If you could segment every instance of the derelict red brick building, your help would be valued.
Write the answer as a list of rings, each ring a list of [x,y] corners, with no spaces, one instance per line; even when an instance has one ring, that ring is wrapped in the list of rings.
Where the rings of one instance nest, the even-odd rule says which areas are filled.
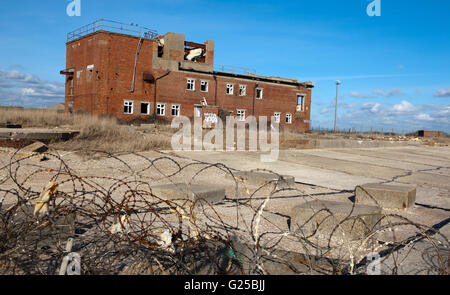
[[[138,26],[103,20],[99,20],[68,34],[66,68],[60,73],[66,76],[65,108],[67,113],[78,112],[86,112],[96,115],[112,115],[127,121],[139,119],[151,121],[158,120],[171,121],[172,117],[181,115],[189,117],[211,115],[230,114],[241,120],[251,115],[257,117],[261,116],[274,117],[282,126],[295,128],[299,130],[310,130],[311,91],[313,87],[312,82],[299,82],[293,79],[260,76],[247,69],[214,65],[214,41],[207,41],[203,43],[186,42],[183,34],[170,33],[160,36],[154,31]]]

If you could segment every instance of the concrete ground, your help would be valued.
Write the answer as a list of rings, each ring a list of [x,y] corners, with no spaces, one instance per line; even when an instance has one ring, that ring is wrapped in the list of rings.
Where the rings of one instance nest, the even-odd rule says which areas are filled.
[[[279,160],[273,163],[262,163],[259,159],[259,153],[243,152],[176,152],[177,155],[187,158],[210,163],[222,163],[231,168],[240,170],[267,169],[282,174],[294,176],[297,182],[325,188],[336,191],[345,190],[354,190],[357,185],[368,183],[394,183],[414,185],[417,189],[417,202],[424,205],[450,209],[450,147],[408,146],[406,147],[378,148],[319,149],[303,150],[290,150],[280,151]]]
[[[394,262],[402,264],[395,269],[401,274],[425,274],[436,273],[437,256],[429,253],[438,247],[443,255],[441,262],[448,267],[449,257],[448,243],[450,222],[450,147],[431,147],[419,146],[385,147],[379,148],[350,148],[295,150],[280,151],[279,160],[273,163],[263,163],[259,160],[260,154],[248,152],[177,152],[176,154],[182,157],[210,163],[220,162],[232,168],[242,170],[265,169],[284,175],[294,175],[299,190],[303,191],[304,195],[296,193],[276,195],[266,209],[272,214],[285,216],[289,215],[291,207],[301,203],[308,199],[331,200],[351,203],[350,199],[356,186],[368,183],[382,183],[414,186],[417,190],[416,205],[409,211],[385,210],[385,214],[397,215],[434,229],[441,230],[443,237],[438,237],[445,247],[427,239],[408,244],[408,247],[398,249],[384,261],[382,271],[386,273],[392,273]],[[417,233],[416,229],[406,226],[395,230],[395,234],[387,233],[377,240],[393,244],[393,240],[411,240]]]
[[[270,187],[260,190],[257,184],[240,184],[237,193],[234,181],[229,177],[227,168],[245,171],[256,169],[266,169],[282,175],[295,176],[296,183],[291,189],[275,193],[265,205],[257,232],[266,235],[260,239],[268,246],[274,245],[279,250],[300,253],[305,253],[304,245],[289,235],[291,210],[294,206],[313,200],[327,200],[345,202],[351,206],[355,187],[367,183],[391,183],[414,186],[417,190],[416,205],[411,211],[384,211],[385,215],[392,215],[391,222],[405,218],[421,226],[419,230],[410,224],[400,227],[393,232],[387,231],[377,237],[378,243],[382,243],[384,252],[392,250],[397,254],[387,256],[383,264],[383,272],[391,274],[398,257],[403,258],[401,267],[395,267],[399,273],[407,274],[418,273],[425,274],[437,272],[435,251],[429,251],[438,247],[444,255],[443,259],[448,261],[448,246],[450,214],[450,147],[406,146],[395,147],[292,150],[281,150],[278,161],[271,163],[260,162],[260,154],[252,152],[145,152],[138,155],[126,154],[111,158],[81,156],[71,152],[59,152],[60,157],[76,176],[89,177],[89,181],[105,190],[116,185],[116,179],[148,182],[152,186],[170,182],[177,183],[184,182],[218,184],[226,187],[226,197],[224,201],[196,215],[198,225],[203,223],[221,232],[218,222],[225,223],[229,229],[234,228],[245,243],[252,244],[254,236],[254,224],[260,207],[266,200],[271,191]],[[58,170],[61,160],[52,158],[45,162],[40,162],[38,157],[28,159],[22,163],[15,174],[21,180],[26,180],[26,186],[38,192],[48,183],[53,174],[48,168]],[[435,239],[422,239],[415,241],[414,236],[423,230],[433,228],[441,231],[442,236],[430,233]],[[1,189],[14,188],[14,182],[1,180],[8,178],[8,171],[4,169],[0,171]],[[10,164],[11,150],[0,150],[0,166],[6,166]],[[73,190],[71,182],[64,182],[64,177],[59,177],[60,190],[68,192]],[[120,202],[123,187],[114,191],[114,198]],[[398,248],[396,242],[412,240],[406,247]],[[14,203],[7,195],[4,204]],[[169,216],[166,220],[178,220]],[[161,157],[156,163],[151,161]],[[321,252],[314,255],[326,255]],[[407,247],[414,247],[414,252]],[[348,258],[348,253],[341,256]],[[208,165],[221,163],[217,166]],[[40,171],[29,177],[35,171]]]

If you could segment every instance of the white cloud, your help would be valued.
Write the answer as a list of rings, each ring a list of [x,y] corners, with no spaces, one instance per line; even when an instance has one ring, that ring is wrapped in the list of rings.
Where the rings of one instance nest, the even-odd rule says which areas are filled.
[[[362,110],[369,111],[371,113],[376,114],[380,113],[383,109],[382,105],[379,103],[374,103],[370,102],[362,105],[361,108]]]
[[[403,95],[404,93],[401,89],[395,88],[389,90],[385,90],[380,88],[378,88],[371,91],[371,95],[369,94],[357,91],[351,91],[349,92],[349,96],[356,98],[374,98],[378,96],[386,97],[399,96]]]
[[[412,112],[416,110],[416,106],[415,108],[410,102],[404,100],[399,104],[394,105],[391,110],[394,112],[399,113],[405,113]]]
[[[393,127],[396,132],[406,131],[404,132],[411,132],[424,129],[437,130],[441,130],[450,133],[450,105],[430,105],[428,104],[414,105],[407,101],[403,101],[395,106],[386,106],[380,103],[370,102],[359,104],[354,108],[346,110],[341,108],[339,114],[339,123],[341,127],[356,127],[368,130],[372,128],[375,130],[381,130],[382,127],[385,130],[391,130]],[[333,121],[331,116],[325,115],[321,117],[314,120],[316,125],[320,120],[320,126],[333,126]]]
[[[416,115],[415,118],[416,119],[422,121],[432,121],[434,120],[430,115],[426,114],[418,114],[420,115]]]
[[[450,87],[446,89],[441,89],[437,90],[434,94],[435,97],[450,97]]]
[[[7,71],[7,70],[0,69],[0,105],[11,105],[29,107],[43,107],[59,103],[64,101],[64,97],[65,87],[63,82],[41,80],[38,76],[14,70]],[[16,65],[15,68],[19,68]]]
[[[370,95],[366,94],[356,91],[350,91],[349,94],[349,96],[356,98],[373,98]]]
[[[329,112],[329,109],[327,108],[323,108],[319,110],[320,115],[321,114],[324,114]]]
[[[386,97],[399,96],[404,94],[402,90],[395,88],[387,91],[383,89],[376,89],[371,92],[375,95]]]

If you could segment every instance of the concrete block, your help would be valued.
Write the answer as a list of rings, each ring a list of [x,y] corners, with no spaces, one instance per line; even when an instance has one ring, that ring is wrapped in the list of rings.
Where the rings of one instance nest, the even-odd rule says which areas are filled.
[[[416,190],[414,187],[408,186],[391,185],[383,184],[365,184],[356,188],[355,193],[356,193],[355,202],[358,204],[373,205],[377,205],[382,208],[389,209],[400,209],[407,210],[414,206],[416,197]]]
[[[241,179],[248,183],[254,184],[261,185],[270,181],[278,180],[278,188],[287,188],[295,186],[295,177],[287,175],[281,175],[281,180],[280,176],[274,173],[259,171],[239,171],[237,172],[233,172],[233,175],[237,178]],[[227,175],[231,176],[230,174]]]
[[[308,237],[314,234],[315,237],[321,238],[327,240],[332,236],[332,240],[338,239],[343,240],[355,240],[362,239],[375,228],[376,224],[382,217],[380,208],[376,206],[360,205],[356,205],[353,207],[351,203],[347,203],[330,201],[322,201],[316,200],[294,207],[291,212],[291,231]]]
[[[43,153],[47,151],[48,149],[47,145],[41,142],[36,142],[32,144],[25,147],[21,150],[21,152],[34,153]]]
[[[154,129],[156,128],[156,124],[142,124],[141,123],[140,128],[147,129]]]
[[[199,199],[203,199],[211,203],[217,203],[221,201],[225,198],[225,187],[214,185],[216,184],[194,184],[188,185],[184,183],[179,183],[175,184],[168,184],[156,186],[152,187],[152,193],[157,196],[164,199],[171,200],[184,200],[195,201]]]

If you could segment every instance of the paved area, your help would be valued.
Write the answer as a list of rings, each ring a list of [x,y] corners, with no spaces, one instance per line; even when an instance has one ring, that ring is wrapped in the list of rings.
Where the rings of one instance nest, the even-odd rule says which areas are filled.
[[[242,170],[267,169],[280,174],[294,176],[297,183],[297,189],[303,193],[280,194],[273,197],[273,202],[267,205],[267,216],[274,213],[273,220],[277,219],[275,215],[288,215],[291,207],[301,205],[306,201],[321,200],[345,202],[351,207],[352,193],[356,186],[368,183],[390,184],[413,187],[417,190],[415,205],[408,211],[383,209],[383,214],[399,217],[388,222],[402,222],[400,218],[406,218],[412,222],[434,229],[429,232],[438,242],[426,238],[416,239],[418,232],[422,231],[410,226],[399,226],[393,231],[378,237],[378,241],[390,246],[382,252],[386,255],[382,261],[381,273],[418,274],[436,274],[442,271],[442,265],[448,265],[450,260],[448,244],[450,220],[450,147],[409,146],[400,147],[315,149],[307,150],[281,150],[279,160],[274,163],[263,163],[259,161],[259,154],[247,152],[176,152],[181,157],[209,163],[222,163],[232,168]],[[407,241],[406,246],[396,247],[394,241]],[[273,221],[280,228],[284,228],[282,220]],[[441,233],[435,234],[433,230],[437,230]],[[393,249],[393,254],[386,254]],[[435,248],[439,248],[439,256]]]
[[[422,226],[418,229],[408,224],[396,227],[395,234],[388,231],[375,238],[385,250],[395,246],[395,241],[408,241],[424,229],[442,230],[442,245],[448,246],[450,211],[450,147],[403,146],[399,147],[319,149],[307,150],[281,150],[279,160],[273,163],[261,163],[259,153],[241,152],[150,152],[135,154],[125,154],[109,157],[102,155],[89,156],[60,151],[58,159],[46,153],[49,160],[41,162],[39,157],[26,158],[19,165],[13,164],[13,174],[19,183],[25,182],[27,189],[39,192],[60,169],[62,160],[71,169],[71,173],[89,183],[83,190],[111,192],[111,196],[118,204],[134,204],[134,196],[128,197],[130,188],[140,192],[150,203],[157,202],[148,194],[149,188],[170,183],[215,184],[225,187],[225,200],[205,209],[195,216],[196,228],[208,227],[225,234],[224,229],[231,230],[239,236],[240,241],[253,247],[255,235],[260,235],[259,244],[269,248],[273,245],[277,250],[334,257],[334,253],[324,253],[314,249],[306,249],[307,245],[289,235],[292,220],[290,216],[293,207],[313,201],[336,201],[352,205],[356,186],[368,183],[405,184],[417,188],[416,205],[408,211],[392,211],[384,210],[381,214],[396,215],[389,222],[404,222],[404,218]],[[229,169],[246,170],[261,169],[295,177],[295,183],[276,192],[270,186],[260,189],[261,183],[240,183],[238,189],[229,175]],[[400,273],[413,273],[419,264],[424,267],[421,273],[436,273],[426,263],[436,264],[436,255],[431,250],[429,256],[423,254],[434,246],[430,240],[422,239],[411,244],[418,250],[410,257],[407,247],[396,250],[397,255],[406,258]],[[60,173],[56,180],[60,183],[59,190],[72,195],[79,183],[71,181],[69,176]],[[0,172],[1,189],[14,189],[17,185],[8,178],[11,170],[3,168]],[[9,167],[13,150],[0,149],[0,167]],[[353,245],[344,242],[343,250],[349,253],[337,253],[347,260],[351,251],[365,257],[367,249],[354,251]],[[157,226],[172,224],[177,228],[178,218],[169,212],[163,218],[168,222]],[[386,274],[393,268],[391,263],[395,256],[390,256],[384,265]],[[12,194],[7,194],[4,201],[4,206],[16,202]],[[146,220],[149,216],[135,214],[132,219]],[[449,250],[443,247],[442,254]]]
[[[232,168],[241,170],[266,169],[282,174],[294,176],[297,182],[309,184],[334,190],[354,190],[356,186],[368,183],[390,183],[409,184],[415,186],[417,190],[417,197],[416,202],[425,205],[450,209],[450,147],[407,146],[409,147],[373,148],[323,149],[301,150],[292,150],[280,151],[279,161],[272,163],[263,163],[259,161],[259,154],[248,152],[176,152],[179,156],[209,163],[222,163]]]

